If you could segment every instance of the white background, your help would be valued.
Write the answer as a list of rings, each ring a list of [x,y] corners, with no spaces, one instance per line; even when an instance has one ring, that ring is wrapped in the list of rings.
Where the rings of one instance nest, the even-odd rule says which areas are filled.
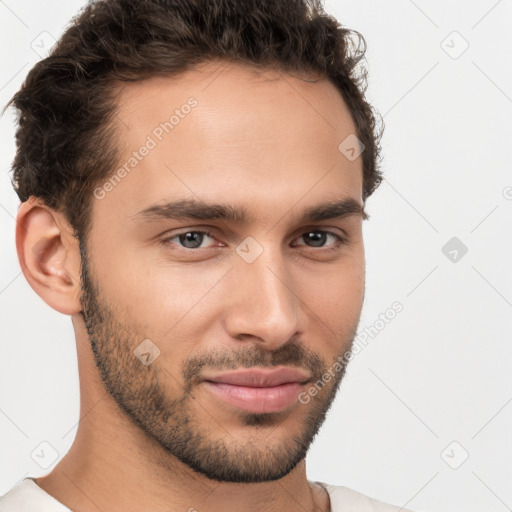
[[[509,383],[512,370],[512,176],[510,158],[512,139],[512,0],[478,2],[330,0],[325,8],[344,24],[363,33],[368,45],[369,99],[384,116],[383,167],[386,179],[367,204],[371,219],[364,224],[367,265],[367,291],[359,332],[370,326],[397,300],[405,309],[368,341],[368,345],[354,358],[333,407],[308,456],[308,479],[350,487],[384,501],[425,511],[501,512],[512,508],[512,388]],[[0,199],[1,246],[0,287],[0,495],[6,492],[22,478],[47,474],[30,458],[32,450],[46,440],[63,456],[73,443],[79,412],[78,380],[74,336],[70,319],[52,310],[31,290],[20,271],[13,240],[18,201],[11,187],[9,170],[14,154],[14,116],[11,109],[0,121],[1,152]],[[33,48],[44,31],[57,40],[67,22],[85,2],[76,0],[36,2],[0,0],[0,37],[2,52],[0,95],[2,108],[40,57]],[[454,262],[441,250],[453,236],[467,247],[467,253]]]

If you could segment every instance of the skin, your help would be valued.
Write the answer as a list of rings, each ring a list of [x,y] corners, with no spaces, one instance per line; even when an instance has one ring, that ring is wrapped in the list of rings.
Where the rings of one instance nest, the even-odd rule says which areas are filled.
[[[102,199],[92,199],[92,229],[84,248],[84,273],[78,243],[65,217],[34,197],[19,206],[16,248],[29,285],[54,309],[72,317],[76,338],[80,385],[80,421],[73,446],[48,476],[35,479],[38,485],[74,511],[184,511],[264,511],[329,510],[329,498],[324,488],[307,480],[304,456],[338,390],[344,371],[340,371],[306,404],[298,402],[277,413],[248,413],[220,400],[201,384],[202,375],[243,367],[282,365],[303,368],[318,379],[352,346],[364,299],[365,263],[361,215],[306,223],[297,221],[304,208],[350,196],[362,205],[362,157],[349,161],[337,147],[356,128],[340,93],[325,78],[313,82],[270,70],[257,74],[238,65],[210,62],[174,78],[156,78],[125,85],[120,91],[118,113],[120,141],[127,157],[144,143],[155,127],[193,96],[199,103],[147,156]],[[245,224],[217,220],[163,219],[148,223],[136,219],[136,214],[149,206],[177,199],[193,199],[245,207],[254,219]],[[147,367],[133,353],[143,339],[151,339],[161,354]],[[250,235],[264,251],[250,264],[235,250]],[[209,230],[197,250],[176,234]],[[303,234],[328,231],[348,238],[342,245],[330,234],[312,246]]]

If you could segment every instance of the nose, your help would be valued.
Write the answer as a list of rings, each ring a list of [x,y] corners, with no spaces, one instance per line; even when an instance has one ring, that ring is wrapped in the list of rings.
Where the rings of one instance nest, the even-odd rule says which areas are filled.
[[[234,267],[230,273],[230,285],[232,292],[226,308],[225,325],[227,331],[233,339],[255,341],[263,348],[270,350],[276,350],[299,333],[301,317],[301,301],[294,287],[293,280],[278,250],[272,252],[266,246],[261,255],[251,263],[237,257],[234,263]]]

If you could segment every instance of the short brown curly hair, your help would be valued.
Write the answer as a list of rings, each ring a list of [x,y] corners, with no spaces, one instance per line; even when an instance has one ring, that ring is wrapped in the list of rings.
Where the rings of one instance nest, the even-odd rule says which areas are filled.
[[[354,120],[358,137],[365,147],[363,154],[363,203],[381,183],[382,177],[378,167],[382,132],[376,122],[376,110],[365,100],[367,70],[358,66],[366,51],[366,42],[359,32],[345,28],[333,17],[326,14],[319,0],[90,0],[70,24],[47,58],[40,61],[31,69],[21,87],[4,109],[12,105],[17,109],[16,154],[12,165],[14,189],[22,202],[33,196],[39,197],[49,206],[64,213],[79,239],[90,230],[90,212],[93,188],[112,172],[120,157],[116,137],[116,87],[120,82],[142,80],[155,76],[172,76],[212,59],[243,64],[262,69],[268,68],[327,77],[341,93]]]

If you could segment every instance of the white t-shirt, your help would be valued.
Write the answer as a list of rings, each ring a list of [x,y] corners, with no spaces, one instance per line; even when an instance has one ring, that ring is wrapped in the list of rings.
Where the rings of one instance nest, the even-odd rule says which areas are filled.
[[[71,512],[69,509],[35,483],[34,479],[29,477],[23,480],[0,498],[0,512]],[[322,482],[316,482],[325,487],[329,494],[331,503],[331,512],[412,512],[412,511],[382,502],[345,487],[326,484]]]

